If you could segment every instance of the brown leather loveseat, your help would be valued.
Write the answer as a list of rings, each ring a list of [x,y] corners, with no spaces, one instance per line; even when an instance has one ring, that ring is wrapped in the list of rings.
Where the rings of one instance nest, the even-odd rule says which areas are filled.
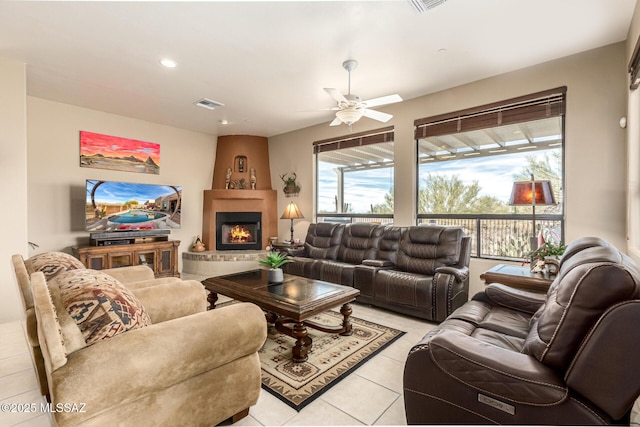
[[[424,337],[409,353],[404,370],[404,399],[408,424],[568,424],[572,425],[628,423],[631,409],[640,391],[640,273],[634,261],[600,238],[582,238],[570,244],[561,260],[559,272],[546,295],[514,289],[501,284],[491,284]]]
[[[305,250],[293,258],[294,262],[285,265],[283,269],[287,273],[354,287],[361,291],[359,301],[432,321],[441,321],[468,300],[468,268],[470,256],[470,238],[463,235],[462,229],[454,227],[428,226],[398,227],[361,223],[344,224],[330,223],[310,224],[305,241]]]

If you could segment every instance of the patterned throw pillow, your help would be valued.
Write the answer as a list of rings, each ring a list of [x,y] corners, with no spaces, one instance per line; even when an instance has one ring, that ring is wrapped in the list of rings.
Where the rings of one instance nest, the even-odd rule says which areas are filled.
[[[59,287],[62,304],[80,330],[87,345],[93,344],[101,340],[110,338],[126,331],[151,325],[151,320],[141,303],[135,295],[114,278],[100,271],[86,269],[65,272],[58,275],[54,280]]]
[[[77,269],[85,269],[85,266],[76,258],[71,255],[61,252],[48,252],[35,255],[25,261],[25,265],[30,276],[33,272],[43,272],[47,281],[49,281],[58,274],[62,272]]]

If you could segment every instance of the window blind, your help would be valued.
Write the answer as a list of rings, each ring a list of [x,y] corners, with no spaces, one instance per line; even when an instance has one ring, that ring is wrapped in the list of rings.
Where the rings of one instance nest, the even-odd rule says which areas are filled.
[[[430,137],[483,129],[558,116],[564,116],[565,110],[566,86],[498,102],[445,114],[414,120],[415,139]]]
[[[394,141],[394,127],[392,126],[375,130],[357,133],[346,136],[323,140],[313,142],[314,154],[330,151],[374,144]]]
[[[640,68],[640,37],[635,46],[631,59],[629,66],[630,82],[630,89],[633,90],[637,89],[640,85],[640,74],[639,76]]]

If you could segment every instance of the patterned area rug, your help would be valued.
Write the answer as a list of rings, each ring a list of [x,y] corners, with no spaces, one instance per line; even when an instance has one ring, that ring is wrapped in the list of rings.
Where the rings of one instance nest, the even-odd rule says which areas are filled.
[[[262,387],[296,410],[300,410],[352,372],[358,367],[404,334],[404,332],[354,317],[350,317],[354,333],[350,336],[343,336],[317,331],[308,327],[308,334],[314,341],[307,361],[302,363],[293,363],[291,350],[296,340],[277,331],[273,325],[269,325],[267,341],[260,353],[262,369]],[[339,325],[342,321],[342,315],[332,310],[309,319],[315,322],[330,325]]]

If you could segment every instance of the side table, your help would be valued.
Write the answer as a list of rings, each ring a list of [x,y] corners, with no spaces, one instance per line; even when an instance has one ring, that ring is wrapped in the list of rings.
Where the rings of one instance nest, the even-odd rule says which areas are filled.
[[[518,266],[503,264],[498,264],[479,276],[484,280],[485,284],[496,283],[501,283],[512,287],[535,292],[546,293],[549,287],[555,278],[555,276],[551,275],[547,272],[535,273],[531,272],[529,266]]]
[[[299,252],[304,249],[304,243],[292,243],[280,242],[276,242],[271,244],[272,250],[289,255],[294,256]]]

